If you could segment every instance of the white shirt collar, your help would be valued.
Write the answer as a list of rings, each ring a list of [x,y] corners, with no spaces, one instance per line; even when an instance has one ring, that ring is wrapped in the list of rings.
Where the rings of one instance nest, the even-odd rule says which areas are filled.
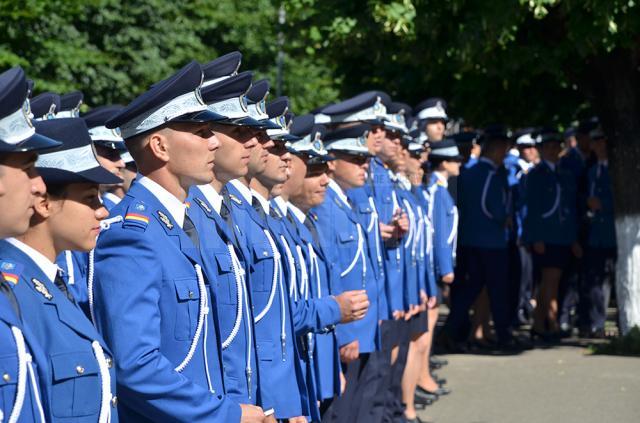
[[[480,162],[484,162],[489,164],[493,169],[496,169],[497,167],[497,165],[491,160],[486,157],[483,156],[478,159]]]
[[[38,251],[26,244],[14,238],[7,238],[6,241],[30,257],[47,277],[53,283],[60,268],[56,264],[52,262],[46,257]]]
[[[281,196],[273,197],[273,201],[283,216],[287,216],[287,205],[290,204],[286,202]]]
[[[253,193],[253,197],[257,198],[262,207],[267,215],[269,215],[270,209],[270,204],[268,200],[264,198],[261,194],[256,191],[252,189],[251,190],[252,195]]]
[[[204,185],[199,185],[198,187],[201,191],[207,200],[213,207],[216,212],[220,215],[220,211],[222,202],[222,197],[209,183]]]
[[[104,192],[103,194],[102,192],[102,197],[109,200],[110,201],[115,204],[118,204],[121,200],[121,198],[114,194],[110,192]]]
[[[328,187],[332,189],[344,203],[345,204],[350,208],[351,208],[351,206],[344,192],[336,182],[332,179],[331,180],[330,178]]]
[[[545,160],[543,160],[546,165],[553,171],[555,172],[556,166],[555,164],[549,161]]]
[[[288,207],[292,212],[293,214],[300,223],[304,223],[306,219],[306,215],[297,207],[291,203],[289,203],[291,202],[287,203]]]
[[[445,188],[448,188],[448,181],[440,172],[436,171],[433,172],[433,173]]]
[[[156,182],[144,176],[137,181],[140,183],[151,192],[170,213],[178,225],[182,228],[186,211],[186,205],[176,197]]]
[[[249,204],[251,204],[253,195],[249,187],[245,186],[243,183],[236,179],[235,180],[231,180],[229,183],[233,185],[240,193]]]

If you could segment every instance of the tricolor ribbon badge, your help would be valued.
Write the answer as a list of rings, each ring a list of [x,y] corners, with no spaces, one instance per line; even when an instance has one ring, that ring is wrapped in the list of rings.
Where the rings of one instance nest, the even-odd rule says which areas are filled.
[[[130,213],[126,213],[125,220],[140,222],[147,224],[149,223],[149,218],[146,216],[141,214],[128,212]]]

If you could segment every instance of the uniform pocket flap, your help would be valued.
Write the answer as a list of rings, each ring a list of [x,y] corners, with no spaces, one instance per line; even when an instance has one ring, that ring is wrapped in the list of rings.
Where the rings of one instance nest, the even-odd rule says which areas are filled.
[[[255,259],[260,260],[264,259],[271,258],[273,257],[273,253],[271,247],[268,243],[255,243],[252,247]]]
[[[343,243],[355,241],[356,240],[356,236],[354,234],[343,232],[342,232],[338,234],[339,241]]]
[[[358,209],[360,213],[369,214],[373,212],[373,210],[370,204],[368,203],[361,203],[359,204],[358,205]]]
[[[17,383],[18,371],[18,357],[16,353],[11,355],[5,356],[0,357],[0,387],[8,385],[13,385]]]
[[[99,374],[99,367],[96,358],[92,352],[70,352],[68,353],[62,353],[51,356],[51,361],[54,381],[60,381],[66,379],[81,377],[91,375]]]
[[[218,253],[215,253],[215,257],[220,271],[223,272],[231,272],[233,268],[232,265],[231,259],[228,252],[222,252]]]
[[[174,283],[177,296],[177,298],[181,301],[195,300],[200,298],[197,280],[193,278],[182,278],[180,279],[174,279]]]

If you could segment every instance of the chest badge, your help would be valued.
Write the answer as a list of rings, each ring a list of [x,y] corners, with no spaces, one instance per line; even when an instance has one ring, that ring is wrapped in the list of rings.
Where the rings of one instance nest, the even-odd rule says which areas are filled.
[[[171,221],[169,217],[163,212],[159,210],[158,209],[157,213],[161,222],[170,230],[173,229],[174,225]]]
[[[35,278],[32,278],[31,281],[33,284],[36,291],[43,295],[43,297],[47,300],[51,300],[53,297],[44,283]]]

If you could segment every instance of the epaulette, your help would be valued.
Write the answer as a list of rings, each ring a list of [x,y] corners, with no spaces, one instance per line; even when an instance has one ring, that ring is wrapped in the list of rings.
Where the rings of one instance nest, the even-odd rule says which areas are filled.
[[[136,202],[129,206],[125,214],[122,227],[136,230],[145,231],[149,224],[149,218],[148,214],[147,207],[143,202]]]
[[[20,276],[24,267],[22,264],[7,260],[2,260],[0,263],[0,273],[5,281],[9,282],[15,285],[18,283]]]

